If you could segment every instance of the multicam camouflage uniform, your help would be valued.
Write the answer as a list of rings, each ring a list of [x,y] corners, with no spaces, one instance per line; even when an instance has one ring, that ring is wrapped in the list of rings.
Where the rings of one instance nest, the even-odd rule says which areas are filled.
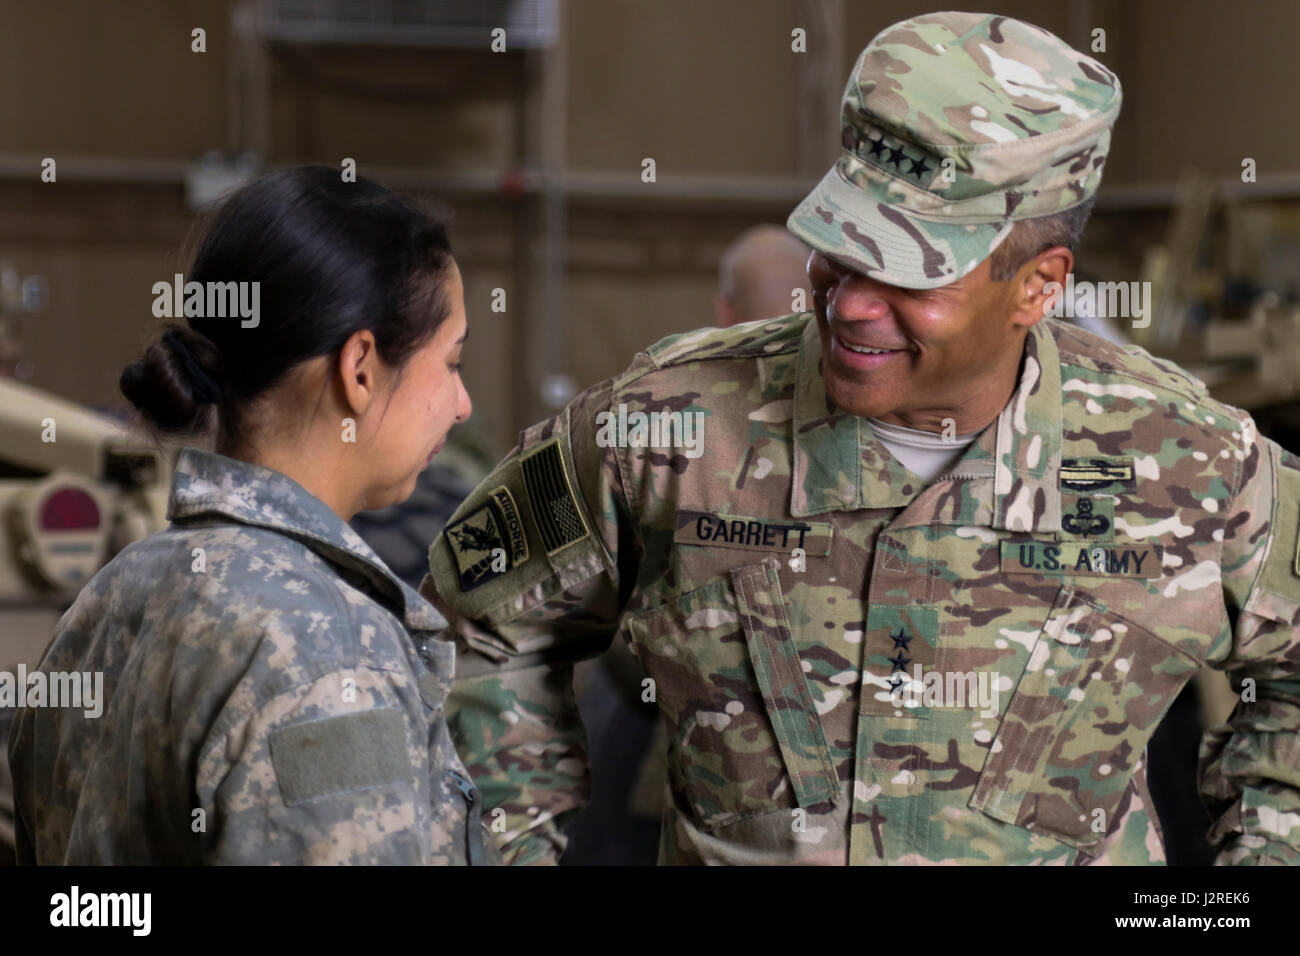
[[[448,716],[458,748],[492,808],[505,809],[502,849],[508,862],[552,861],[566,844],[559,825],[587,794],[585,742],[570,690],[570,661],[599,653],[617,633],[628,641],[649,675],[669,732],[669,778],[661,863],[872,863],[1147,864],[1165,859],[1146,781],[1145,745],[1177,692],[1200,667],[1214,666],[1255,684],[1228,724],[1206,736],[1200,778],[1221,863],[1300,863],[1300,796],[1295,732],[1300,720],[1300,459],[1256,435],[1248,415],[1210,399],[1201,383],[1170,364],[1048,319],[1027,336],[1018,389],[1006,407],[946,473],[930,483],[904,469],[875,438],[867,421],[833,407],[825,394],[816,321],[806,314],[668,338],[641,354],[625,374],[583,393],[556,419],[531,427],[431,547],[432,575],[463,647]],[[690,459],[681,448],[601,447],[601,411],[703,413],[704,455]],[[926,699],[912,681],[929,673],[974,675],[965,703]],[[982,713],[973,688],[980,679],[1000,688],[996,714]]]
[[[467,863],[486,857],[478,795],[451,744],[442,710],[453,674],[453,647],[434,636],[446,623],[420,596],[402,584],[326,504],[278,472],[188,448],[178,458],[168,516],[173,526],[127,548],[94,577],[62,619],[40,668],[44,672],[104,672],[103,716],[89,720],[80,709],[24,709],[9,745],[17,792],[19,862],[50,864],[225,863]]]

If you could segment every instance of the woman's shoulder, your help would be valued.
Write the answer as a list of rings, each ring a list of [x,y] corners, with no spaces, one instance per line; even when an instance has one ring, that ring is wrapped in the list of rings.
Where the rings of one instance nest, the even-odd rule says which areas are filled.
[[[109,591],[141,596],[156,596],[165,592],[179,600],[212,598],[219,594],[243,594],[260,599],[273,599],[278,594],[288,594],[301,604],[305,598],[327,599],[337,591],[340,583],[325,562],[294,538],[265,528],[226,521],[201,521],[173,524],[126,546],[87,583],[85,591]]]
[[[313,668],[351,666],[364,656],[382,665],[406,666],[398,621],[346,579],[340,570],[294,537],[229,521],[177,523],[126,547],[93,578],[60,623],[60,631],[95,629],[103,623],[132,621],[135,639],[209,651],[220,659],[245,662],[261,656],[275,663]]]

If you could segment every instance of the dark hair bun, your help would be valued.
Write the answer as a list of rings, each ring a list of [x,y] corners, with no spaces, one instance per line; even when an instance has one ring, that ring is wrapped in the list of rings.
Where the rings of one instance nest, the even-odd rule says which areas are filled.
[[[160,339],[150,344],[142,357],[126,366],[119,380],[120,391],[139,411],[151,427],[160,432],[175,434],[197,434],[207,431],[221,396],[219,381],[220,357],[214,345],[204,336],[186,327],[168,329]]]
[[[400,368],[436,331],[454,306],[444,287],[453,264],[444,216],[362,177],[344,183],[338,168],[307,166],[273,171],[239,188],[202,220],[203,236],[185,278],[205,290],[204,308],[191,313],[122,374],[121,389],[158,431],[180,433],[212,430],[218,452],[252,440],[240,423],[253,404],[302,363],[323,356],[336,356],[351,336],[366,329],[373,333],[378,357],[391,368]]]

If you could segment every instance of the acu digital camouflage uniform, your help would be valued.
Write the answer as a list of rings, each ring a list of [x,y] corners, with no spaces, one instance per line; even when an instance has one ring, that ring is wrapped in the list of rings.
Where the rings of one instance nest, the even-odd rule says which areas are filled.
[[[41,671],[104,672],[103,716],[88,720],[79,709],[25,709],[19,714],[10,747],[17,797],[19,862],[47,864],[232,863],[462,863],[499,858],[484,838],[477,793],[449,738],[442,707],[453,676],[453,647],[435,636],[447,623],[417,593],[399,582],[349,527],[321,501],[279,472],[187,448],[179,455],[168,513],[172,526],[125,549],[91,580],[59,623]]]
[[[1145,745],[1176,694],[1200,667],[1213,666],[1254,682],[1254,696],[1205,739],[1200,780],[1221,862],[1300,862],[1300,543],[1300,459],[1255,434],[1248,415],[1210,399],[1199,381],[1135,347],[1122,348],[1052,319],[1035,326],[1027,339],[1018,389],[1008,405],[946,473],[928,485],[890,456],[865,421],[830,405],[819,369],[821,345],[812,315],[672,336],[640,355],[626,374],[580,395],[558,418],[532,427],[431,548],[432,584],[462,619],[453,623],[463,648],[448,717],[459,749],[490,807],[506,811],[502,847],[508,862],[552,861],[564,846],[559,823],[587,794],[585,742],[570,689],[571,660],[600,653],[616,633],[628,640],[650,677],[669,732],[669,783],[661,863],[849,863],[1145,864],[1165,859],[1146,781]],[[596,415],[619,408],[703,413],[704,455],[691,460],[680,449],[598,447]],[[890,688],[916,670],[985,675],[1000,687],[996,716],[968,705],[898,707]],[[485,542],[453,544],[459,521],[487,529]]]
[[[660,860],[669,863],[1159,863],[1165,855],[1146,780],[1145,745],[1178,691],[1200,667],[1219,667],[1249,684],[1229,724],[1206,735],[1200,778],[1219,862],[1300,862],[1300,460],[1256,435],[1246,414],[1213,401],[1198,380],[1136,348],[1122,348],[1053,320],[1029,330],[1013,398],[948,471],[928,483],[895,461],[865,421],[827,398],[817,321],[807,314],[672,337],[642,353],[624,375],[581,394],[559,417],[525,431],[517,448],[469,499],[431,550],[432,577],[465,651],[448,715],[460,752],[507,826],[498,837],[510,862],[551,861],[563,847],[562,817],[582,804],[588,785],[583,734],[569,688],[571,660],[599,653],[617,633],[639,655],[668,728],[668,784]],[[1120,100],[1119,82],[1105,67],[1037,27],[989,14],[933,13],[885,29],[859,57],[844,94],[842,156],[787,224],[820,252],[884,283],[916,290],[943,286],[969,273],[1009,235],[1014,221],[1072,209],[1096,191]],[[605,414],[667,411],[703,415],[704,452],[596,440]],[[999,691],[996,709],[970,700],[979,687]],[[928,694],[932,674],[960,696]]]

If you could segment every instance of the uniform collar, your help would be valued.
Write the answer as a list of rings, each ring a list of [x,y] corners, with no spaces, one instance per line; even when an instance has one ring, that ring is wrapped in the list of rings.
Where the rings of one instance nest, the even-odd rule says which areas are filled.
[[[329,562],[362,574],[393,606],[401,609],[401,618],[408,630],[441,630],[447,623],[429,603],[396,577],[355,531],[324,503],[286,475],[255,464],[188,447],[181,450],[176,463],[166,517],[172,521],[217,515],[248,525],[266,528],[298,539]]]
[[[1059,531],[1060,503],[1057,485],[1061,455],[1061,381],[1058,349],[1050,329],[1040,321],[1027,335],[1017,391],[995,421],[984,430],[950,471],[975,477],[993,477],[991,527],[1011,531]],[[926,483],[895,460],[876,438],[867,420],[838,409],[827,396],[821,370],[822,343],[815,317],[807,320],[799,352],[794,403],[791,514],[799,518],[829,511],[908,507]]]
[[[1062,401],[1060,360],[1055,338],[1046,321],[1039,321],[1027,335],[1020,379],[1017,390],[994,424],[996,446],[993,497],[993,528],[1011,531],[1057,532],[1061,529],[1061,512],[1058,482],[1062,450]]]

